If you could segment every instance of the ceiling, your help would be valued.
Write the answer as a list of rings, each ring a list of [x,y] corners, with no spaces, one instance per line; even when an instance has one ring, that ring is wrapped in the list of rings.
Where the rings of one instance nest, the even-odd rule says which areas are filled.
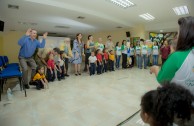
[[[176,31],[178,26],[177,25],[177,21],[180,16],[176,16],[172,8],[178,6],[187,5],[189,10],[190,14],[185,16],[194,16],[194,0],[129,0],[135,4],[135,6],[124,9],[117,6],[113,4],[107,0],[0,0],[0,20],[3,20],[5,23],[5,31],[15,30],[18,31],[23,31],[30,27],[37,29],[40,32],[48,31],[49,32],[62,34],[71,36],[72,35],[79,32],[84,33],[91,33],[95,32],[113,30],[117,30],[116,27],[129,28],[135,27],[139,25],[144,25],[146,31],[154,31],[159,32],[159,30],[170,31]],[[145,13],[149,13],[155,17],[156,19],[152,21],[146,21],[138,16]],[[7,4],[18,5],[20,9],[9,9]],[[84,19],[77,19],[78,15],[86,18]],[[66,27],[61,29],[61,26]],[[60,28],[55,27],[59,26]]]

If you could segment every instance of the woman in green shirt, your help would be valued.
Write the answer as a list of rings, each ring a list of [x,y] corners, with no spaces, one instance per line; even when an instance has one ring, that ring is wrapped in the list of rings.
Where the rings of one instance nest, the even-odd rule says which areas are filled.
[[[179,29],[177,41],[177,46],[175,52],[170,55],[166,61],[162,66],[160,70],[159,71],[159,67],[155,66],[151,67],[150,72],[155,74],[159,83],[163,83],[165,81],[170,81],[183,86],[188,89],[194,94],[194,17],[186,17],[178,19]]]

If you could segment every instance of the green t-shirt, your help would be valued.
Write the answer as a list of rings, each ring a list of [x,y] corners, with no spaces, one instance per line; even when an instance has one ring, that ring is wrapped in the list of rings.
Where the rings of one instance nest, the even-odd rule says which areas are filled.
[[[157,79],[158,82],[161,83],[165,81],[171,81],[175,75],[175,74],[179,69],[182,65],[189,53],[190,53],[191,49],[184,51],[178,51],[171,54],[161,68],[161,69],[158,74]]]

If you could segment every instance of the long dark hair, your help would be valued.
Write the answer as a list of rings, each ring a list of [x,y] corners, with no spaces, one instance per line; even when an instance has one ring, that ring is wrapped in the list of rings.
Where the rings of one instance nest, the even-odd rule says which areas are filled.
[[[88,35],[88,40],[89,40],[92,35]]]
[[[78,37],[80,34],[83,35],[81,33],[77,33],[76,35],[76,39],[78,42]],[[80,41],[82,42],[82,38]]]
[[[194,17],[188,16],[190,17],[185,17],[181,18],[178,20],[179,28],[179,34],[177,44],[176,51],[182,51],[190,49],[194,46]]]
[[[122,45],[124,45],[126,41],[127,40],[123,40],[122,43]]]
[[[120,42],[116,42],[115,48],[116,47],[117,47],[119,43]]]

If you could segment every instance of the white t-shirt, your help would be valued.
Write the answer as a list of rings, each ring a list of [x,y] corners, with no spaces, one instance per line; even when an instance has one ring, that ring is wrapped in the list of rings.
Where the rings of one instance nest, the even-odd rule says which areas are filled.
[[[133,56],[134,56],[134,48],[130,48],[130,55]]]
[[[144,54],[144,55],[148,53],[148,46],[146,45],[142,45],[142,54]]]
[[[97,60],[96,56],[91,56],[88,58],[90,63],[95,63]]]
[[[64,62],[59,56],[58,61],[61,67],[62,66],[64,65]]]
[[[116,55],[121,55],[121,47],[117,46],[116,49]]]
[[[153,55],[158,55],[159,54],[158,47],[159,46],[153,46]]]
[[[136,54],[139,54],[140,56],[141,51],[141,47],[140,46],[136,46]]]

